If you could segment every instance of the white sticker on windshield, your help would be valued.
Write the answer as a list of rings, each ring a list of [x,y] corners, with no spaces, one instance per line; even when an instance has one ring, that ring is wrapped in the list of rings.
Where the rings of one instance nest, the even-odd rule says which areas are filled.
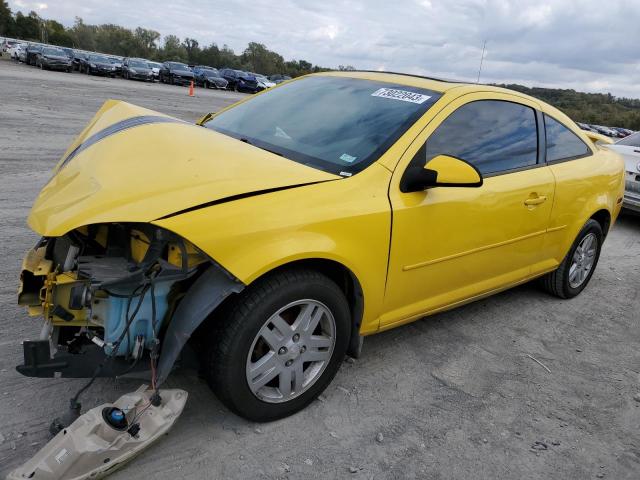
[[[381,88],[372,94],[372,96],[386,98],[408,102],[419,104],[421,104],[428,100],[430,96],[408,91],[396,89],[386,88]]]
[[[351,163],[355,161],[357,157],[349,155],[350,154],[344,153],[338,158],[343,161],[349,163]]]

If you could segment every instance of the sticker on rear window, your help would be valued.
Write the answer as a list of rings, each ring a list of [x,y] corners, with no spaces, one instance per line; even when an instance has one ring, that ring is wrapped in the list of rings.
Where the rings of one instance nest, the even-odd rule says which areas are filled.
[[[430,96],[408,91],[396,89],[386,88],[381,88],[370,95],[377,97],[380,97],[403,101],[412,103],[421,104],[428,100]]]

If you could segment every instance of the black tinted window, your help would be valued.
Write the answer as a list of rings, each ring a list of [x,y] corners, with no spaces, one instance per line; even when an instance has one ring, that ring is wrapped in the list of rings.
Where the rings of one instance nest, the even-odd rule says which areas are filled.
[[[483,174],[495,173],[533,165],[537,163],[537,129],[534,109],[507,101],[486,100],[468,103],[452,113],[434,132],[426,142],[426,162],[438,155],[445,154],[462,159],[472,164]]]
[[[546,131],[546,160],[549,162],[575,157],[583,156],[591,152],[584,142],[578,136],[565,126],[551,117],[544,114]]]

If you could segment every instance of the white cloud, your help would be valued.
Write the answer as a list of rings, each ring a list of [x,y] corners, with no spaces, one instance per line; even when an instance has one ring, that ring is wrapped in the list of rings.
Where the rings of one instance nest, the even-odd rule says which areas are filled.
[[[116,23],[129,27],[141,26],[158,30],[162,33],[195,38],[203,45],[213,42],[229,45],[240,53],[249,41],[262,42],[288,59],[304,59],[323,66],[352,65],[364,69],[384,69],[476,80],[483,41],[488,40],[482,79],[487,81],[570,88],[583,91],[610,92],[616,95],[640,97],[640,9],[636,0],[609,0],[605,7],[597,0],[399,0],[327,0],[312,2],[308,0],[252,0],[249,7],[245,2],[215,2],[215,7],[210,0],[174,0],[160,5],[156,0],[110,0],[83,0],[81,8],[75,0],[57,0],[47,5],[46,16],[71,25],[78,14],[88,23]],[[11,8],[27,11],[39,4],[22,0],[9,0]]]

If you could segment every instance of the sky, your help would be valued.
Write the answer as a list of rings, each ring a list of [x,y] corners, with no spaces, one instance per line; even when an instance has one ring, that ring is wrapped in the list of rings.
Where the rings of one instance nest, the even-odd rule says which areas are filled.
[[[13,12],[35,10],[43,17],[54,19],[70,27],[77,15],[89,24],[114,23],[131,28],[140,26],[168,34],[194,38],[203,46],[212,42],[229,45],[240,54],[250,40],[261,43],[288,59],[302,59],[321,66],[351,65],[359,69],[395,71],[471,81],[477,81],[484,41],[486,45],[480,82],[519,83],[524,85],[574,89],[579,91],[609,93],[619,96],[640,98],[640,0],[420,0],[224,0],[38,0],[8,0]]]

